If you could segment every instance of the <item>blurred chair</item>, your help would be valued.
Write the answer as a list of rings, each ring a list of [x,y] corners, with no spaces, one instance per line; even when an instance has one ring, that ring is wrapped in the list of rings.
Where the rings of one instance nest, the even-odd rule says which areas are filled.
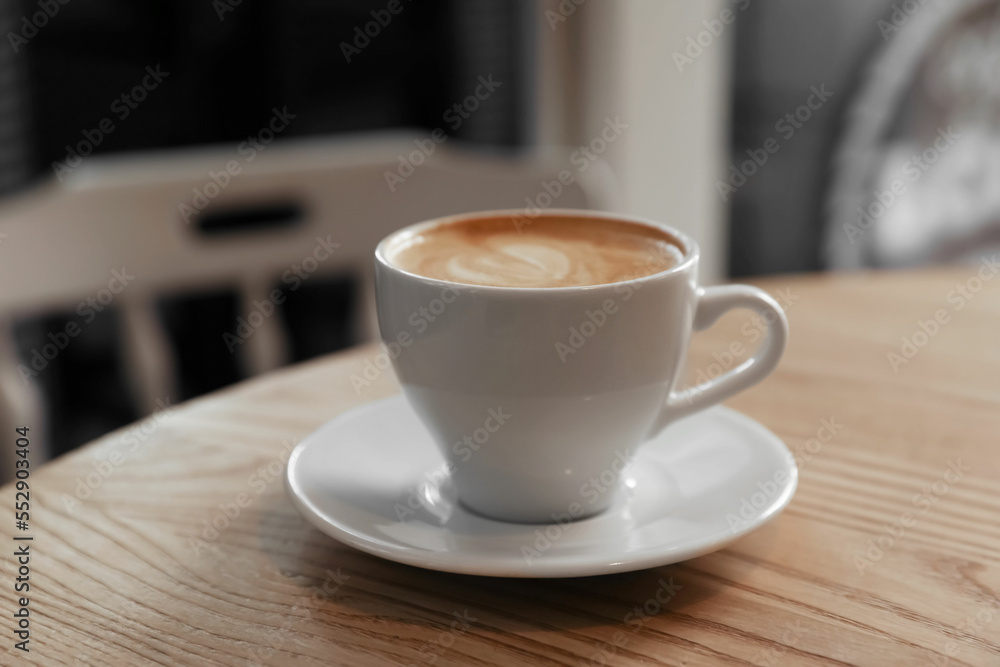
[[[392,231],[413,222],[458,212],[529,206],[564,169],[575,177],[556,197],[542,196],[558,208],[615,208],[617,193],[610,170],[599,160],[580,172],[564,151],[552,151],[521,157],[486,155],[443,144],[425,156],[418,146],[432,144],[427,136],[392,133],[347,140],[291,140],[270,146],[250,161],[234,148],[125,156],[87,158],[60,184],[53,182],[5,203],[0,210],[0,359],[0,433],[11,434],[16,426],[31,425],[36,459],[45,460],[44,406],[30,372],[73,340],[70,330],[51,332],[39,359],[19,359],[11,332],[14,319],[62,309],[85,313],[98,304],[119,310],[129,383],[143,414],[176,396],[175,356],[156,311],[157,298],[181,291],[235,288],[242,296],[242,312],[253,331],[234,347],[252,375],[286,364],[289,354],[279,309],[251,320],[248,313],[266,310],[279,279],[295,265],[318,275],[355,275],[358,307],[354,319],[358,340],[374,340],[377,332],[373,299],[373,251],[379,240]],[[9,447],[0,464],[0,481],[11,478],[13,452]],[[411,174],[398,180],[386,174],[410,174],[401,161],[416,165]],[[227,162],[236,173],[226,178]]]
[[[825,259],[828,268],[899,267],[931,262],[973,261],[1000,249],[1000,89],[997,66],[1000,61],[1000,0],[957,0],[953,2],[921,4],[916,11],[906,11],[903,3],[894,3],[879,25],[883,39],[863,65],[857,85],[844,108],[842,127],[831,161],[831,176],[826,195]]]

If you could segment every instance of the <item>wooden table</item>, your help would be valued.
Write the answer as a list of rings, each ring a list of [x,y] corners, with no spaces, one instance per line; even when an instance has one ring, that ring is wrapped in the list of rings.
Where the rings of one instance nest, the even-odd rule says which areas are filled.
[[[629,574],[565,580],[505,580],[435,573],[382,560],[337,543],[306,524],[287,500],[280,474],[290,445],[339,413],[398,390],[389,372],[358,394],[349,379],[376,350],[370,346],[284,370],[172,409],[31,472],[31,530],[20,533],[8,511],[0,525],[5,559],[2,597],[3,664],[368,665],[403,664],[467,665],[718,664],[1000,665],[1000,279],[977,283],[975,268],[946,271],[786,278],[758,283],[786,304],[793,338],[776,375],[728,403],[780,435],[799,458],[801,481],[791,506],[771,524],[720,552],[679,564]],[[744,313],[735,313],[696,340],[689,374],[692,378],[715,362],[711,354],[737,342],[750,349],[756,328]],[[30,534],[30,654],[12,649],[16,535]],[[672,584],[677,592],[666,605],[651,604],[661,587]],[[2,492],[4,508],[12,508],[14,491],[9,484]],[[911,359],[902,354],[903,337],[915,343]],[[890,352],[905,360],[891,367]],[[223,530],[205,530],[214,520]]]

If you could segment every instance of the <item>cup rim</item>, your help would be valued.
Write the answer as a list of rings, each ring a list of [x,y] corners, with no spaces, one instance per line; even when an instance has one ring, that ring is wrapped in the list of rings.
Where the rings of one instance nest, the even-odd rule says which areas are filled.
[[[560,293],[600,289],[614,286],[648,282],[686,271],[698,261],[700,253],[697,243],[688,235],[674,228],[647,218],[607,211],[583,209],[545,209],[530,219],[561,217],[582,217],[631,223],[654,228],[668,233],[679,243],[684,259],[674,266],[648,275],[619,281],[587,285],[555,286],[504,286],[472,284],[430,277],[408,271],[393,264],[387,257],[387,248],[402,237],[415,235],[430,228],[484,218],[525,215],[524,209],[496,209],[443,216],[408,225],[389,234],[378,243],[375,252],[377,262],[388,269],[429,284],[450,288],[523,293]]]

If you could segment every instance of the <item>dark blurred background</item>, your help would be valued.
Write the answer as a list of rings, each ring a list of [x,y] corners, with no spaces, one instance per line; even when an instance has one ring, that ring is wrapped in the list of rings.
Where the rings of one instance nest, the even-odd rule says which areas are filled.
[[[22,78],[11,93],[25,96],[30,112],[25,128],[31,137],[27,158],[30,176],[48,177],[53,162],[65,159],[66,145],[75,143],[82,128],[94,126],[109,113],[109,105],[142,78],[148,65],[157,65],[169,74],[170,85],[154,93],[96,149],[95,153],[137,151],[239,141],[260,128],[276,107],[295,109],[299,116],[283,137],[346,133],[395,127],[438,127],[442,109],[465,94],[482,71],[489,71],[502,81],[524,81],[531,73],[522,67],[526,3],[516,1],[400,0],[401,11],[362,49],[352,48],[345,57],[343,42],[352,47],[357,38],[353,28],[373,21],[370,11],[385,12],[387,2],[245,1],[194,2],[157,0],[136,4],[119,0],[69,0],[55,14],[23,48]],[[505,146],[523,145],[529,133],[521,107],[530,87],[511,85],[455,132],[464,139]],[[7,30],[20,28],[16,19],[38,11],[37,1],[8,3]]]
[[[708,281],[761,274],[956,261],[995,246],[994,170],[999,50],[996,2],[721,0],[685,8],[657,2],[616,3],[570,0],[189,1],[57,0],[1,2],[0,24],[7,43],[0,47],[0,191],[13,203],[23,194],[84,186],[82,171],[61,182],[59,165],[107,117],[114,123],[83,163],[128,156],[155,164],[222,146],[233,147],[267,126],[276,109],[291,109],[297,116],[274,142],[292,148],[333,137],[364,137],[402,130],[422,138],[441,127],[456,152],[516,162],[544,154],[552,146],[592,145],[607,119],[621,115],[635,128],[601,158],[620,190],[617,207],[684,227],[701,241]],[[31,383],[45,404],[53,456],[148,413],[134,397],[122,337],[121,313],[112,303]],[[154,309],[177,368],[176,403],[234,382],[252,373],[220,338],[246,310],[239,290],[214,285],[157,296]],[[282,363],[307,359],[357,343],[358,276],[345,271],[320,274],[279,306],[289,352]],[[21,363],[77,317],[71,308],[0,310],[0,326],[9,325]],[[309,210],[266,201],[211,223],[239,234],[260,224],[285,224]],[[918,176],[905,164],[953,125],[981,139],[949,143]],[[486,74],[504,83],[453,126],[442,113],[477,89]],[[169,73],[139,101],[121,98],[152,72]],[[882,212],[870,207],[898,178],[904,185]],[[927,199],[951,202],[945,211],[919,204]],[[23,287],[5,275],[4,291]]]
[[[233,2],[78,0],[61,3],[54,0],[42,9],[38,2],[3,2],[3,34],[30,35],[0,48],[0,95],[6,115],[0,121],[0,136],[18,141],[0,152],[0,185],[7,194],[53,178],[54,163],[62,163],[87,130],[109,117],[116,125],[94,148],[93,155],[130,153],[240,142],[266,126],[274,108],[293,110],[297,117],[277,141],[398,128],[443,128],[449,135],[474,145],[510,151],[524,145],[531,135],[531,119],[524,109],[532,90],[526,2],[505,0],[402,0],[398,14],[387,14],[386,2],[253,1]],[[50,406],[54,455],[141,416],[125,384],[117,315],[114,307],[104,310],[38,378]],[[231,329],[241,307],[235,292],[201,292],[161,299],[158,310],[177,356],[180,384],[175,403],[244,378],[238,359],[227,352],[217,332]],[[311,281],[282,304],[291,344],[291,362],[307,359],[352,344],[350,276]],[[442,111],[474,89],[483,71],[505,84],[457,128],[442,122]],[[46,342],[47,331],[62,331],[74,315],[54,313],[18,321],[15,328],[22,358]],[[164,82],[140,101],[120,98],[146,76],[148,67],[168,73]],[[375,37],[359,38],[353,29],[392,16]]]

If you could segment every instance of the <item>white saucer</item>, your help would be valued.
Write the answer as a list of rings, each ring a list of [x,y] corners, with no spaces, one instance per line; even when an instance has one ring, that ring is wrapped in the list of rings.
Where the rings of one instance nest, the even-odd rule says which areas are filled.
[[[625,490],[608,512],[570,524],[533,525],[498,522],[474,514],[456,502],[445,472],[445,462],[422,424],[401,395],[362,406],[336,418],[302,441],[290,455],[285,485],[294,504],[313,525],[343,543],[387,559],[429,569],[468,574],[511,577],[577,577],[635,570],[678,562],[714,551],[763,525],[790,503],[799,475],[791,453],[777,437],[752,419],[720,406],[683,419],[640,447],[635,459],[624,474]]]

